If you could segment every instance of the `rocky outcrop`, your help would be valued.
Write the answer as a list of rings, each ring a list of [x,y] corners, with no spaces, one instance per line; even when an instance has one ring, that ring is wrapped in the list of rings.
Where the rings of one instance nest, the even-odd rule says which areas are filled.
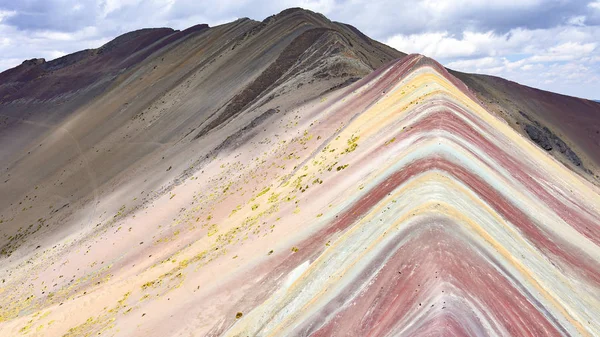
[[[600,175],[598,171],[600,166],[600,104],[593,101],[549,92],[521,85],[517,83],[493,76],[470,74],[455,71],[451,72],[468,85],[470,91],[477,95],[479,101],[496,114],[504,119],[512,126],[524,135],[533,140],[558,160],[596,184],[600,185]]]
[[[166,29],[137,31],[96,50],[84,51],[48,62],[32,61],[1,74],[0,88],[5,95],[0,110],[0,336],[318,336],[600,336],[600,206],[600,190],[554,158],[563,158],[579,144],[551,118],[540,117],[579,108],[592,113],[595,103],[559,97],[552,106],[553,97],[470,75],[466,84],[435,61],[422,55],[403,55],[346,26],[309,11],[290,9],[260,23],[246,18],[214,27],[198,26],[179,32]],[[590,114],[574,112],[576,125]],[[491,109],[486,97],[502,103]]]
[[[547,133],[541,130],[538,127],[528,124],[525,126],[525,130],[529,136],[534,142],[547,151],[553,150],[552,142],[551,142],[549,137],[548,137]]]
[[[533,120],[526,114],[522,111],[519,111],[520,115],[524,117],[534,124],[525,124],[524,129],[529,138],[545,150],[550,151],[555,150],[562,154],[566,159],[576,166],[581,167],[583,163],[577,154],[560,138],[546,126],[541,126],[539,122]]]

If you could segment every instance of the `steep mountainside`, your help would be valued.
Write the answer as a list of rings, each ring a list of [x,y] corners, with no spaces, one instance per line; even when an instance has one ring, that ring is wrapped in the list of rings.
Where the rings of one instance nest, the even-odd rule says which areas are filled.
[[[202,24],[185,30],[145,29],[123,35],[97,49],[86,50],[51,61],[35,59],[0,74],[0,336],[600,336],[600,190],[595,184],[598,103],[543,92],[493,77],[449,72],[435,61],[420,55],[406,55],[369,38],[355,28],[302,9],[288,9],[261,22],[245,18],[212,28]]]
[[[84,51],[49,62],[41,60],[26,61],[21,66],[2,73],[0,116],[2,120],[0,130],[3,193],[0,197],[0,208],[4,217],[17,219],[4,225],[7,233],[16,232],[25,218],[47,218],[49,208],[79,209],[127,182],[144,191],[146,200],[169,188],[163,185],[162,174],[167,180],[189,172],[202,161],[245,137],[262,121],[275,112],[285,113],[289,108],[327,92],[349,84],[380,66],[403,55],[360,34],[350,26],[331,22],[319,14],[293,8],[259,22],[245,19],[213,28],[201,25],[179,32],[168,29],[149,29],[126,34],[96,50]],[[16,212],[31,198],[44,204],[43,210],[28,216]]]
[[[524,86],[501,78],[490,76],[452,72],[466,84],[486,107],[506,120],[514,129],[527,136],[568,167],[596,184],[600,184],[600,104],[593,101],[562,95]]]

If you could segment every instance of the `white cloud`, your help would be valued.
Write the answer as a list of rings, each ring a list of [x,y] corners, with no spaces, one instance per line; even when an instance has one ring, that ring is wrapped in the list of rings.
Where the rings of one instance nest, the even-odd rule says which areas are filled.
[[[482,9],[489,10],[521,10],[535,8],[543,4],[545,2],[541,0],[457,0],[453,1],[441,0],[425,0],[423,1],[416,1],[417,5],[422,5],[425,9],[439,13],[442,15],[458,11],[477,11]]]
[[[552,60],[552,58],[563,59],[571,59],[579,57],[583,54],[588,54],[595,50],[597,38],[600,37],[600,29],[589,27],[584,30],[571,27],[557,27],[552,29],[542,30],[536,30],[514,29],[504,34],[497,34],[490,31],[486,33],[465,31],[460,39],[446,32],[429,33],[406,35],[399,34],[390,38],[385,42],[396,49],[408,52],[417,52],[431,57],[445,59],[461,57],[474,57],[516,54],[532,54]]]
[[[17,66],[23,62],[23,60],[33,58],[44,58],[48,61],[82,49],[92,48],[96,48],[111,40],[108,38],[102,37],[95,27],[87,27],[79,31],[68,33],[52,31],[23,32],[18,30],[13,27],[0,23],[0,71]]]
[[[140,4],[141,0],[105,0],[102,4],[103,9],[102,12],[102,16],[105,17],[109,14],[123,7],[128,6],[134,6]]]
[[[6,69],[11,68],[15,66],[20,64],[23,60],[19,58],[3,58],[1,59],[0,60],[0,69]]]
[[[584,56],[588,55],[596,49],[596,43],[585,43],[585,44],[574,42],[567,42],[559,45],[548,48],[547,51],[542,52],[536,55],[534,55],[529,59],[533,62],[544,62],[563,61],[567,61],[581,58]]]
[[[585,24],[586,16],[581,15],[579,16],[575,16],[568,19],[567,20],[567,24],[573,25],[576,26],[584,26]]]
[[[441,57],[457,57],[473,55],[477,50],[476,45],[468,40],[460,40],[451,35],[447,32],[441,32],[437,33],[432,33],[414,34],[406,36],[404,35],[397,35],[385,41],[391,46],[399,50],[412,52],[413,51],[427,55],[434,58]]]
[[[411,1],[381,0],[225,0],[216,2],[204,0],[43,0],[49,12],[40,17],[41,23],[36,22],[38,17],[17,17],[38,0],[0,4],[0,70],[19,64],[25,59],[36,57],[52,58],[86,48],[94,48],[123,33],[145,27],[171,27],[180,30],[199,23],[207,23],[212,26],[243,17],[261,20],[288,7],[298,6],[320,12],[335,20],[351,24],[370,36],[405,52],[418,52],[434,58],[446,65],[459,70],[499,75],[531,85],[590,97],[600,90],[600,85],[577,86],[575,82],[567,89],[555,85],[584,78],[575,74],[561,75],[553,65],[577,64],[585,66],[589,74],[586,80],[596,84],[600,70],[600,1],[534,0],[418,0]],[[551,80],[554,86],[544,84],[549,75],[565,81]],[[584,68],[571,68],[572,73],[581,74]]]
[[[69,33],[53,31],[40,31],[34,32],[29,36],[33,39],[37,39],[59,41],[77,41],[88,40],[86,39],[97,37],[99,34],[98,30],[94,27],[85,27],[78,31]]]
[[[68,54],[63,51],[55,50],[50,50],[52,51],[48,51],[46,55],[48,55],[47,58],[50,59],[55,59],[66,55]]]

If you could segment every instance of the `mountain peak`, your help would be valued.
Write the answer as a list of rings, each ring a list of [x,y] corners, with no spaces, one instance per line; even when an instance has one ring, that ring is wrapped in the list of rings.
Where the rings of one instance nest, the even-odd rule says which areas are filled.
[[[175,32],[172,28],[145,28],[125,33],[113,39],[97,49],[97,53],[101,54],[105,52],[109,52],[115,49],[137,40],[138,41],[143,40],[151,36],[151,38],[155,40],[167,35],[171,34]]]
[[[262,22],[266,24],[282,20],[299,20],[316,23],[322,25],[326,25],[332,22],[323,15],[303,8],[296,7],[286,9],[277,14],[265,18]]]
[[[22,65],[25,66],[35,66],[40,65],[45,63],[47,61],[43,58],[35,58],[27,60],[26,60],[22,62]]]
[[[260,22],[242,18],[213,28],[200,24],[179,32],[168,28],[146,29],[121,35],[98,49],[85,50],[50,61],[32,60],[0,74],[0,281],[0,336],[34,335],[55,336],[104,335],[153,336],[417,336],[445,335],[600,336],[600,225],[600,190],[593,181],[600,104],[523,87],[500,79],[450,71],[433,59],[417,54],[405,55],[362,34],[355,28],[302,9],[289,9]]]

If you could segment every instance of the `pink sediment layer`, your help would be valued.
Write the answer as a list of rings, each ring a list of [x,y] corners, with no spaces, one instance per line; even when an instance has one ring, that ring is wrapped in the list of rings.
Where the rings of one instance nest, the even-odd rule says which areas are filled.
[[[291,128],[298,136],[281,142],[275,150],[272,142],[255,152],[268,153],[230,175],[217,170],[251,150],[247,144],[223,156],[205,175],[214,174],[215,188],[187,201],[185,187],[172,192],[174,215],[186,211],[174,227],[179,234],[168,238],[167,242],[122,254],[111,270],[113,280],[87,290],[127,293],[114,309],[103,311],[69,330],[57,326],[52,334],[75,333],[158,336],[173,335],[236,336],[600,336],[600,196],[597,189],[581,179],[480,106],[467,87],[436,62],[419,55],[411,55],[377,71],[306,113],[300,125]],[[49,319],[98,306],[81,300],[65,301],[62,307],[48,299]],[[143,265],[142,259],[151,254],[164,254],[170,258],[154,266]],[[144,266],[130,273],[128,267],[137,263]],[[143,220],[152,221],[151,208]],[[139,317],[153,317],[141,323]],[[194,177],[210,180],[199,173]]]
[[[453,85],[463,96],[457,100],[436,94],[403,111],[386,134],[372,133],[369,139],[361,139],[360,144],[380,144],[364,152],[356,150],[350,167],[326,183],[337,184],[360,172],[380,158],[398,155],[393,146],[377,139],[394,139],[394,143],[416,151],[432,139],[455,144],[457,139],[462,141],[459,146],[474,164],[496,173],[507,188],[501,191],[483,175],[446,152],[434,152],[400,166],[370,188],[365,188],[355,200],[308,238],[296,244],[300,251],[281,260],[274,268],[274,276],[289,273],[303,261],[316,262],[330,249],[343,249],[343,244],[324,247],[324,243],[342,239],[347,231],[354,230],[365,216],[384,203],[386,198],[416,177],[428,172],[437,172],[463,185],[496,214],[560,276],[586,283],[590,290],[574,296],[591,296],[590,302],[597,304],[600,278],[600,264],[596,255],[600,237],[597,191],[590,192],[594,199],[584,201],[563,192],[569,188],[561,178],[549,175],[537,158],[546,156],[535,148],[521,148],[517,142],[525,142],[518,135],[494,128],[488,121],[493,116],[479,117],[474,98],[465,87],[436,63],[417,56],[411,56],[372,75],[348,90],[348,94],[364,86],[368,87],[340,105],[335,112],[322,120],[335,125],[336,118],[356,117],[380,104],[381,96],[396,90],[395,86],[412,73],[428,68],[425,73],[433,72]],[[465,225],[433,212],[401,231],[386,245],[374,249],[380,254],[354,274],[352,279],[324,301],[314,298],[298,309],[311,313],[288,313],[295,318],[282,319],[278,315],[289,310],[294,300],[268,310],[272,315],[262,318],[266,325],[254,331],[260,335],[278,335],[283,334],[321,336],[373,336],[404,335],[408,336],[455,335],[465,336],[486,335],[548,336],[588,334],[599,326],[595,323],[578,321],[572,317],[559,317],[567,311],[548,306],[558,299],[550,285],[555,281],[530,270],[525,278],[509,268],[480,243],[460,234]],[[562,237],[561,233],[527,212],[527,202],[538,202],[535,206],[552,215],[553,220],[576,231],[581,239],[588,240],[590,249],[582,249],[581,244]],[[256,289],[279,289],[282,279],[267,277],[256,284]],[[527,201],[510,193],[522,189],[530,196]],[[307,271],[298,282],[310,284],[310,277],[319,277]],[[431,201],[448,202],[442,199],[432,190]],[[542,291],[547,297],[534,293],[541,284],[546,284]],[[524,255],[508,257],[512,260],[524,260],[529,257]],[[272,322],[281,320],[277,328],[269,327]],[[569,307],[582,313],[588,309]],[[265,300],[255,298],[259,307]],[[228,329],[224,328],[213,335],[219,335]],[[464,105],[464,99],[470,99],[469,106]],[[328,104],[335,110],[336,101]],[[560,166],[562,175],[569,172]]]

